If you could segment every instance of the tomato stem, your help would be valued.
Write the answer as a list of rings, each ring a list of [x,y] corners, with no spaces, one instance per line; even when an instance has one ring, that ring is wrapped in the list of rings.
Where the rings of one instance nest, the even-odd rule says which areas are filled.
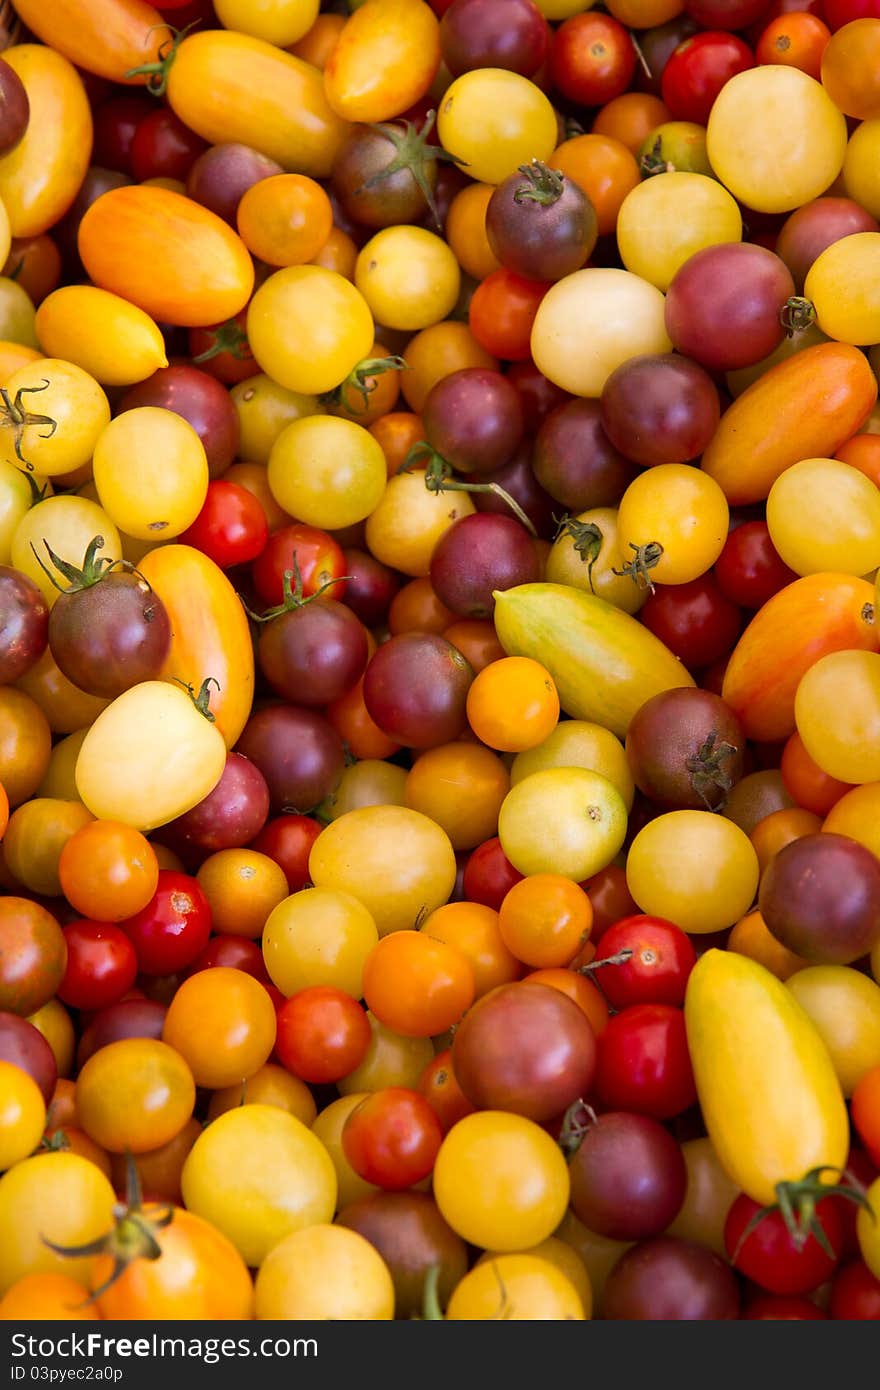
[[[735,1266],[744,1243],[765,1218],[775,1211],[779,1211],[796,1249],[800,1251],[812,1235],[825,1253],[830,1259],[836,1259],[840,1252],[834,1251],[816,1213],[817,1203],[827,1196],[836,1196],[852,1202],[860,1208],[867,1211],[876,1223],[877,1215],[870,1203],[865,1188],[849,1170],[829,1165],[821,1165],[812,1169],[800,1180],[778,1182],[775,1187],[777,1201],[757,1211],[742,1232],[730,1262]],[[840,1181],[826,1182],[821,1178],[824,1173],[839,1173]]]
[[[14,449],[16,456],[28,471],[33,471],[34,465],[26,459],[22,452],[22,441],[25,429],[29,426],[45,425],[49,427],[46,433],[38,437],[45,439],[51,438],[57,430],[57,421],[48,416],[29,412],[22,403],[22,396],[26,393],[37,393],[49,388],[50,384],[49,379],[43,379],[42,386],[20,387],[16,393],[14,399],[10,399],[7,388],[0,388],[0,400],[3,408],[0,412],[0,425],[12,428],[14,433]]]
[[[452,466],[426,442],[420,441],[411,447],[398,473],[408,472],[415,468],[425,467],[425,485],[428,491],[437,494],[452,491],[483,493],[493,493],[502,499],[532,536],[537,539],[537,532],[531,520],[513,497],[498,482],[474,483],[454,478]]]
[[[565,1111],[557,1144],[567,1157],[573,1156],[583,1141],[588,1131],[597,1120],[596,1111],[581,1098],[577,1098]]]
[[[239,597],[249,617],[254,621],[260,624],[268,622],[288,612],[304,607],[313,600],[319,598],[330,588],[353,577],[349,575],[333,577],[323,582],[315,592],[307,596],[303,597],[303,581],[294,550],[292,557],[293,568],[284,571],[282,580],[283,598],[282,603],[267,610],[261,615],[253,613],[239,594]]]
[[[595,593],[592,576],[594,565],[599,556],[604,540],[603,532],[596,523],[581,522],[570,516],[564,516],[560,522],[554,539],[558,540],[567,535],[571,538],[574,550],[588,567],[588,577],[591,591]]]
[[[240,349],[249,347],[246,334],[233,318],[217,326],[212,330],[214,338],[213,344],[201,353],[193,357],[192,361],[197,364],[205,362],[223,353],[227,353],[235,359],[241,361],[245,360],[249,353]]]
[[[656,542],[650,542],[641,546],[629,541],[629,546],[634,552],[633,558],[623,566],[621,570],[611,570],[614,574],[620,577],[628,575],[639,588],[647,588],[652,594],[656,589],[650,578],[649,571],[656,566],[664,553],[663,546]]]
[[[211,685],[216,686],[217,690],[221,691],[221,686],[218,680],[212,677],[207,677],[203,680],[197,694],[193,685],[177,677],[172,677],[172,680],[183,688],[189,696],[196,709],[210,723],[215,723],[215,717],[209,707]]]
[[[330,391],[322,394],[319,398],[323,405],[345,405],[351,414],[364,414],[369,406],[369,396],[376,388],[377,383],[375,378],[385,372],[393,370],[408,370],[408,364],[402,356],[390,355],[382,358],[365,358],[354,367],[344,381]],[[350,390],[359,393],[363,400],[363,406],[359,408],[346,402],[345,393]]]
[[[125,73],[126,78],[144,75],[147,79],[145,85],[148,92],[157,97],[164,96],[170,70],[181,42],[199,21],[196,20],[178,30],[169,24],[152,26],[149,33],[160,27],[169,31],[169,37],[160,47],[158,61],[132,68]]]
[[[564,190],[564,176],[561,171],[551,169],[540,160],[533,158],[529,164],[520,165],[519,170],[526,178],[527,182],[517,187],[513,196],[514,202],[518,204],[529,201],[545,206],[551,206],[559,200]]]
[[[441,159],[465,167],[467,163],[458,159],[453,154],[439,146],[427,147],[427,141],[436,119],[436,109],[428,112],[423,126],[419,129],[410,121],[390,123],[383,122],[375,123],[370,127],[381,133],[391,144],[396,152],[389,163],[359,186],[355,193],[367,190],[397,172],[408,170],[426,202],[438,232],[442,232],[442,223],[427,172],[428,167],[433,170]]]
[[[444,1320],[444,1316],[440,1305],[438,1288],[441,1269],[440,1263],[435,1263],[427,1270],[424,1281],[422,1307],[422,1319],[427,1320]]]
[[[788,337],[792,337],[813,324],[816,320],[816,312],[813,303],[804,297],[795,295],[788,298],[780,311],[780,321]]]

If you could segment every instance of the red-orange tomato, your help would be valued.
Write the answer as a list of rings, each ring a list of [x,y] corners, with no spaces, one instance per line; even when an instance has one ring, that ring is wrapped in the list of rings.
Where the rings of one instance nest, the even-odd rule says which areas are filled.
[[[782,14],[771,20],[762,33],[755,48],[755,55],[759,64],[773,64],[797,67],[816,80],[820,79],[822,56],[831,36],[830,28],[816,15],[805,11]]]
[[[852,786],[830,776],[819,767],[807,752],[799,733],[795,731],[786,742],[780,762],[780,771],[786,788],[799,806],[823,818],[841,798]]]
[[[330,106],[344,119],[367,123],[391,119],[405,111],[427,93],[440,65],[439,23],[431,7],[422,0],[367,0],[349,18],[324,68],[324,88]]]
[[[741,394],[725,412],[711,442],[702,455],[701,467],[721,486],[731,506],[764,501],[774,483],[788,467],[803,459],[829,457],[859,429],[877,401],[878,383],[864,353],[846,343],[828,342],[806,349],[769,369]]]
[[[170,39],[169,27],[159,12],[144,0],[54,0],[48,5],[45,0],[16,0],[16,11],[35,36],[62,54],[79,67],[116,83],[145,84],[146,75],[128,76],[130,69],[158,61],[160,48]]]
[[[365,961],[363,975],[363,997],[373,1015],[394,1032],[406,1037],[431,1037],[441,1034],[458,1022],[473,1001],[475,990],[473,967],[460,951],[419,931],[403,930],[387,935],[373,948]]]
[[[880,435],[869,433],[860,433],[845,442],[836,452],[835,458],[856,468],[880,487]]]
[[[139,563],[139,568],[165,605],[172,627],[171,646],[160,676],[165,680],[182,680],[198,689],[204,679],[211,677],[218,684],[212,687],[209,707],[228,747],[234,746],[249,716],[253,699],[254,681],[253,647],[244,609],[229,579],[209,557],[189,546],[172,544],[152,549]]]
[[[475,1108],[462,1091],[454,1072],[451,1047],[438,1052],[425,1068],[418,1082],[417,1088],[429,1103],[437,1116],[444,1133],[467,1114],[473,1113]]]
[[[563,993],[579,1006],[589,1021],[597,1037],[604,1030],[609,1018],[609,1007],[604,997],[595,984],[577,969],[562,967],[552,967],[534,971],[524,977],[526,981],[546,985]]]
[[[786,739],[795,730],[794,703],[796,690],[803,675],[815,662],[828,653],[853,649],[877,652],[880,641],[873,611],[874,586],[859,577],[836,574],[818,574],[802,577],[772,596],[749,623],[734,649],[724,675],[722,697],[739,717],[748,738],[770,742]]]
[[[214,213],[179,193],[153,185],[140,184],[112,189],[94,202],[83,217],[78,234],[78,251],[90,278],[96,284],[132,302],[158,321],[186,327],[209,326],[231,318],[246,305],[254,285],[254,269],[251,257],[240,237]]]

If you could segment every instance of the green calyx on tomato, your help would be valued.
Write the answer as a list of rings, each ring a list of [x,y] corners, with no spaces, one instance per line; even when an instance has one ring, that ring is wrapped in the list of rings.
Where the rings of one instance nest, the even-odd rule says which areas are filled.
[[[544,206],[551,206],[558,201],[564,191],[564,175],[558,170],[552,170],[540,160],[534,159],[528,164],[519,165],[519,171],[526,177],[526,182],[518,187],[513,195],[514,202],[518,204],[529,201]]]
[[[465,162],[456,159],[453,154],[439,146],[428,148],[427,141],[436,120],[436,110],[430,110],[421,129],[417,129],[413,122],[405,121],[401,132],[401,122],[390,123],[380,122],[373,124],[372,128],[381,133],[393,146],[395,153],[388,164],[365,181],[356,192],[368,190],[399,171],[408,170],[427,203],[438,232],[442,233],[443,225],[434,197],[434,191],[426,173],[426,168],[435,168],[439,159],[462,166]]]
[[[283,600],[281,604],[271,607],[260,615],[253,612],[242,602],[249,617],[259,624],[267,623],[289,612],[303,608],[313,600],[320,597],[340,583],[352,578],[350,575],[336,576],[323,581],[313,593],[304,596],[304,582],[294,550],[293,557],[293,568],[284,570],[282,578]]]
[[[227,353],[236,360],[241,361],[248,359],[250,355],[247,349],[247,335],[234,318],[208,330],[213,336],[213,341],[209,347],[192,358],[192,362],[197,365],[208,361],[215,357]]]
[[[22,401],[23,395],[41,392],[49,388],[50,384],[49,379],[44,379],[41,386],[20,386],[12,400],[6,388],[0,388],[0,400],[3,408],[0,412],[0,425],[12,427],[14,434],[14,449],[16,456],[25,466],[28,471],[33,471],[33,465],[24,458],[21,450],[22,440],[25,428],[29,426],[48,426],[48,430],[42,437],[48,439],[56,433],[57,421],[51,417],[28,411]]]
[[[64,588],[42,560],[33,544],[30,547],[37,561],[53,585],[61,594],[74,594],[99,583],[113,568],[120,566],[134,572],[134,566],[124,561],[114,561],[111,557],[98,555],[105,545],[104,536],[96,535],[88,544],[81,567],[77,567],[59,557],[44,538],[43,543],[52,564],[68,582]]]
[[[189,697],[196,710],[211,724],[215,723],[215,717],[209,708],[210,694],[210,688],[213,684],[219,692],[221,688],[219,681],[212,677],[207,677],[203,680],[197,694],[193,685],[174,676],[173,681],[182,687]]]
[[[558,541],[564,536],[571,537],[573,548],[583,563],[587,564],[591,591],[595,592],[592,577],[592,570],[604,544],[604,535],[601,529],[596,523],[579,521],[570,516],[564,516],[559,523],[554,540]]]
[[[820,1166],[810,1170],[801,1180],[777,1183],[775,1189],[777,1201],[757,1211],[742,1232],[731,1260],[734,1266],[746,1240],[767,1216],[776,1211],[780,1213],[796,1248],[800,1251],[812,1234],[825,1253],[832,1259],[836,1259],[839,1252],[833,1250],[816,1212],[817,1202],[831,1195],[850,1201],[869,1214],[876,1223],[877,1217],[862,1184],[846,1169]],[[824,1182],[821,1175],[827,1172],[840,1173],[840,1181]]]
[[[159,47],[159,61],[128,70],[125,75],[127,79],[137,76],[147,77],[146,88],[153,96],[163,97],[167,84],[168,76],[179,46],[190,30],[199,22],[196,20],[178,30],[166,23],[158,27],[169,29],[169,38]]]
[[[589,1129],[596,1123],[598,1117],[593,1108],[579,1097],[565,1111],[558,1140],[558,1146],[567,1158],[571,1158],[580,1146]],[[626,953],[627,960],[631,955],[632,951]],[[611,960],[599,963],[606,964]]]
[[[322,394],[319,398],[321,403],[328,406],[336,405],[346,402],[346,392],[351,391],[359,393],[363,401],[363,407],[357,408],[350,404],[349,408],[353,414],[365,413],[369,405],[369,396],[376,388],[376,377],[387,371],[408,369],[408,365],[404,358],[397,355],[391,355],[381,358],[366,358],[355,365],[344,381],[330,391]]]
[[[452,491],[495,493],[511,508],[517,518],[533,537],[537,538],[537,532],[531,520],[512,496],[498,482],[478,483],[468,482],[455,478],[451,464],[426,442],[420,441],[412,446],[397,473],[405,473],[414,468],[425,468],[425,485],[428,491],[435,494]]]
[[[816,321],[816,310],[812,301],[802,296],[794,295],[788,298],[780,311],[780,321],[786,333],[789,338],[809,327]]]
[[[639,588],[647,588],[653,593],[656,589],[650,577],[649,571],[658,564],[664,552],[663,546],[656,542],[649,542],[643,545],[638,545],[633,542],[629,542],[630,549],[634,551],[633,558],[622,566],[620,570],[613,570],[614,574],[621,576],[628,575]]]
[[[170,1225],[174,1217],[174,1208],[170,1204],[148,1215],[143,1208],[142,1192],[139,1175],[131,1153],[126,1153],[126,1200],[113,1206],[115,1225],[110,1231],[94,1240],[81,1245],[67,1246],[56,1244],[43,1237],[43,1243],[56,1254],[69,1258],[108,1255],[112,1258],[112,1267],[108,1278],[90,1293],[83,1303],[83,1307],[91,1305],[121,1277],[132,1262],[137,1259],[157,1260],[163,1253],[157,1233]]]

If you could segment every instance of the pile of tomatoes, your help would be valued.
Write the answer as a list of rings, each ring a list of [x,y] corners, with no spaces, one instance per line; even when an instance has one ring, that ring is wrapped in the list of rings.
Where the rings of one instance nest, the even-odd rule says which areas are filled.
[[[880,1319],[880,6],[867,0],[329,0],[18,0],[1,8],[0,110],[0,1319]]]

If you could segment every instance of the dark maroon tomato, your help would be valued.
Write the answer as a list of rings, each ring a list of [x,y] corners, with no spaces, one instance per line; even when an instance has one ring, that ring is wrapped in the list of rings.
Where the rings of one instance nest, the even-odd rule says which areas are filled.
[[[877,232],[880,228],[876,219],[856,202],[849,198],[825,196],[806,203],[789,215],[779,232],[776,243],[776,253],[789,269],[797,292],[801,294],[807,273],[815,260],[828,246],[846,236],[863,232]]]
[[[192,845],[211,852],[249,845],[264,827],[269,813],[269,794],[265,779],[257,766],[239,753],[229,752],[221,779],[207,797],[167,827]]]
[[[460,369],[441,379],[429,392],[421,412],[427,442],[455,469],[465,473],[488,474],[510,462],[523,438],[524,424],[519,397],[515,389],[499,371],[475,367]]]
[[[55,1056],[49,1043],[40,1031],[26,1019],[10,1012],[0,1011],[0,1059],[18,1067],[32,1077],[40,1090],[47,1106],[51,1101],[57,1079],[57,1066]]]
[[[560,991],[539,983],[519,982],[496,987],[476,1001],[458,1025],[452,1047],[452,1063],[460,1088],[476,1108],[511,1111],[541,1124],[556,1117],[591,1089],[596,1065],[596,1040],[591,1025],[582,1010]]]
[[[0,155],[5,155],[14,149],[20,142],[28,126],[30,115],[30,105],[26,90],[19,75],[4,59],[0,58]]]
[[[276,703],[252,713],[235,749],[255,763],[263,774],[269,789],[271,811],[306,815],[335,790],[346,764],[342,740],[327,720],[314,710]]]
[[[682,1205],[687,1187],[687,1169],[681,1148],[661,1123],[647,1116],[622,1112],[607,1112],[592,1119],[570,1161],[571,1207],[577,1217],[592,1231],[610,1239],[627,1241],[642,1240],[662,1233],[676,1217]]]
[[[78,231],[81,220],[92,203],[106,192],[119,187],[130,185],[133,180],[125,173],[91,164],[88,169],[75,199],[65,214],[52,229],[52,237],[62,255],[65,268],[65,281],[78,278],[87,278],[78,253]]]
[[[506,372],[507,379],[517,391],[523,412],[525,433],[528,438],[536,435],[545,418],[558,406],[571,399],[570,395],[552,382],[540,372],[533,362],[530,360],[511,364]]]
[[[626,735],[626,752],[632,775],[640,791],[661,810],[717,810],[724,804],[729,793],[743,775],[746,739],[737,716],[719,696],[697,688],[682,687],[654,695],[639,708]]]
[[[829,1256],[812,1231],[802,1243],[789,1230],[779,1208],[763,1208],[744,1193],[736,1197],[728,1213],[724,1228],[724,1243],[731,1265],[768,1292],[776,1294],[801,1294],[811,1292],[831,1277],[838,1263],[841,1237],[837,1212],[827,1198],[820,1199],[815,1206],[814,1219],[821,1227],[834,1256]]]
[[[794,1296],[784,1296],[764,1295],[753,1299],[743,1310],[741,1318],[745,1320],[827,1320],[827,1315],[808,1299]]]
[[[599,400],[572,399],[553,409],[542,423],[535,439],[533,455],[533,469],[538,481],[551,497],[573,514],[599,507],[615,506],[639,470],[613,446],[601,423],[601,409]]]
[[[603,933],[601,950],[595,959],[603,961],[630,953],[628,959],[602,966],[599,981],[602,990],[611,1005],[617,1009],[643,1003],[659,1003],[677,1006],[683,1005],[688,977],[697,959],[691,940],[680,927],[662,918],[639,914],[618,921]]]
[[[736,1277],[726,1263],[706,1246],[670,1236],[661,1236],[639,1243],[624,1253],[614,1266],[606,1282],[602,1302],[602,1317],[609,1320],[735,1320],[739,1317],[740,1297]]]
[[[355,548],[346,548],[343,552],[346,578],[344,602],[367,628],[373,628],[386,620],[391,602],[401,586],[401,578],[396,572],[378,560],[368,552]]]
[[[675,348],[714,372],[724,372],[752,365],[772,353],[784,337],[783,315],[788,299],[795,294],[795,283],[784,260],[762,246],[746,242],[705,247],[689,258],[674,276],[667,292],[665,311],[666,328]]]
[[[880,1320],[880,1281],[876,1278],[862,1259],[858,1259],[840,1269],[835,1276],[831,1288],[829,1314],[832,1320]]]
[[[506,858],[497,835],[476,847],[469,855],[463,874],[463,893],[466,900],[488,906],[497,911],[508,891],[524,877]]]
[[[709,666],[731,651],[742,629],[742,615],[740,609],[725,596],[710,572],[692,581],[679,585],[656,585],[640,612],[640,620],[692,671]]]
[[[64,933],[68,954],[65,975],[58,989],[58,997],[68,1006],[82,1010],[97,1010],[118,1002],[132,986],[138,971],[138,964],[132,941],[118,925],[83,919],[74,921],[65,926]]]
[[[849,1198],[838,1195],[830,1198],[837,1210],[842,1236],[840,1253],[843,1260],[857,1257],[861,1254],[857,1231],[858,1206]],[[859,1147],[851,1147],[846,1164],[846,1172],[850,1178],[867,1190],[880,1175],[880,1170],[867,1151]]]
[[[48,639],[49,609],[41,592],[33,581],[12,566],[0,565],[0,685],[14,682],[39,660],[45,650]]]
[[[437,187],[441,150],[427,140],[435,124],[432,114],[418,126],[407,119],[378,125],[354,124],[338,151],[331,172],[331,189],[343,213],[357,225],[373,229],[417,222],[436,207],[434,197]]]
[[[161,1039],[166,1011],[166,1006],[156,1001],[145,998],[124,999],[97,1012],[88,1024],[80,1039],[77,1050],[77,1069],[81,1068],[92,1055],[101,1048],[113,1042],[129,1038],[142,1038]]]
[[[390,1086],[375,1091],[364,1098],[348,1115],[342,1129],[341,1142],[344,1155],[356,1173],[366,1181],[388,1190],[402,1190],[422,1180],[431,1173],[444,1135],[439,1122],[427,1100],[416,1090]]]
[[[524,527],[514,519],[498,515],[475,513],[458,520],[444,533],[434,549],[430,564],[430,583],[441,602],[454,613],[467,618],[490,618],[495,611],[494,592],[537,581],[540,577],[537,553],[531,537]]]
[[[145,95],[126,94],[111,97],[96,108],[94,115],[94,140],[92,158],[98,166],[128,175],[132,174],[131,149],[135,133],[139,124],[156,110],[154,100]]]
[[[641,1004],[627,1007],[612,1017],[598,1039],[596,1093],[603,1106],[647,1115],[659,1120],[671,1119],[689,1108],[697,1099],[682,1010],[663,1004]]]
[[[499,183],[492,194],[486,207],[485,228],[488,242],[497,259],[508,269],[527,278],[555,282],[583,266],[595,246],[598,234],[596,214],[592,204],[576,183],[536,159]]]
[[[410,748],[431,748],[455,740],[465,730],[467,693],[474,678],[473,669],[461,652],[440,635],[422,633],[405,633],[393,637],[379,647],[367,665],[363,685],[363,697],[368,712],[380,729],[396,742]]]
[[[205,449],[211,478],[219,477],[230,465],[238,452],[240,433],[237,411],[228,392],[214,376],[193,366],[181,364],[158,369],[146,380],[129,389],[118,403],[116,414],[136,407],[151,406],[170,410],[184,418],[197,433]]]
[[[318,821],[303,815],[290,814],[276,817],[269,821],[252,841],[250,847],[266,855],[281,867],[287,879],[289,892],[294,894],[309,884],[308,862],[311,848],[323,828]]]
[[[590,935],[590,943],[596,946],[610,927],[624,918],[639,914],[639,909],[628,890],[625,871],[613,863],[580,885],[588,893],[593,911],[593,922]]]
[[[815,833],[791,842],[776,853],[761,879],[758,906],[771,933],[793,952],[814,963],[848,965],[869,953],[880,940],[880,861],[862,845],[846,836],[830,833]]]
[[[139,970],[143,975],[168,976],[183,970],[193,962],[208,942],[211,929],[211,909],[203,890],[195,878],[177,871],[160,869],[157,890],[150,902],[139,912],[119,924],[134,946]]]
[[[259,943],[244,937],[229,933],[212,936],[185,972],[186,977],[205,970],[220,967],[241,970],[264,984],[270,983]]]
[[[197,518],[178,538],[179,543],[189,545],[207,555],[219,568],[226,570],[255,560],[262,552],[268,540],[269,532],[265,511],[257,497],[239,484],[216,478],[209,482],[205,501]]]
[[[164,604],[148,583],[137,574],[117,569],[97,575],[87,558],[82,571],[71,571],[71,586],[58,597],[49,616],[48,629],[49,647],[60,670],[72,683],[91,695],[112,699],[138,683],[157,678],[170,647],[171,627]]]
[[[556,533],[558,509],[550,495],[539,482],[531,465],[531,449],[527,443],[522,444],[509,463],[487,474],[466,474],[463,479],[470,483],[477,483],[481,490],[471,493],[477,511],[514,517],[521,522],[523,513],[532,524],[539,538],[549,539]],[[510,499],[516,503],[516,508],[510,505]]]
[[[823,0],[822,16],[832,32],[857,19],[864,18],[875,18],[880,17],[880,3],[876,0]]]
[[[702,29],[711,30],[741,31],[763,16],[769,5],[769,0],[687,0],[686,11],[690,16]]]
[[[416,1317],[422,1314],[426,1278],[433,1267],[437,1268],[437,1294],[441,1309],[445,1307],[453,1289],[468,1270],[467,1248],[459,1235],[447,1224],[431,1195],[417,1191],[403,1192],[385,1191],[364,1197],[343,1208],[334,1219],[334,1224],[354,1230],[368,1241],[378,1251],[391,1275],[395,1291],[395,1314],[398,1319]]]
[[[783,561],[773,545],[765,520],[751,520],[741,524],[731,531],[714,568],[714,573],[722,593],[735,604],[748,609],[758,609],[771,597],[799,577]]]
[[[349,607],[330,598],[314,597],[287,608],[261,625],[257,651],[260,668],[274,691],[288,700],[310,707],[323,707],[352,688],[366,669],[369,652],[366,629]]]
[[[129,157],[134,178],[139,182],[155,178],[168,178],[182,181],[186,179],[196,159],[208,149],[207,142],[186,126],[168,106],[161,106],[139,123],[132,139]]]
[[[204,150],[190,165],[186,177],[186,195],[206,207],[235,228],[238,205],[245,192],[262,179],[284,173],[282,166],[261,152],[239,143],[221,143]]]
[[[193,364],[227,385],[235,384],[256,374],[259,369],[248,344],[246,333],[246,307],[231,319],[217,325],[190,329],[187,336],[188,348]],[[244,399],[250,399],[246,391]]]
[[[0,1008],[27,1017],[39,1009],[53,997],[64,974],[66,959],[66,945],[57,915],[35,900],[8,894],[8,890],[0,899]]]
[[[600,106],[621,94],[628,88],[636,67],[637,56],[627,28],[611,16],[597,11],[587,11],[565,20],[555,31],[549,62],[550,77],[554,88],[567,100],[580,106]]]
[[[721,30],[707,30],[687,38],[673,51],[663,70],[660,95],[674,118],[705,125],[717,95],[729,79],[738,73],[755,66],[754,54],[740,38]]]
[[[298,568],[303,587],[303,594],[307,597],[332,584],[326,591],[328,596],[338,601],[346,597],[344,552],[335,539],[325,531],[300,523],[293,523],[274,531],[253,567],[253,580],[257,595],[267,607],[279,605],[284,602],[284,575],[289,571],[293,579]]]
[[[637,40],[645,63],[639,62],[636,68],[634,86],[636,90],[660,96],[663,72],[670,57],[676,48],[686,39],[697,32],[699,27],[685,11],[663,24],[639,31]]]
[[[627,458],[645,466],[688,462],[702,453],[717,429],[721,413],[718,393],[710,376],[696,361],[671,353],[639,355],[629,359],[611,373],[604,386],[600,400],[600,424],[614,447]]]
[[[441,19],[440,40],[443,60],[454,77],[478,68],[498,68],[516,72],[525,77],[533,77],[547,56],[550,36],[549,26],[533,0],[453,0]]]

